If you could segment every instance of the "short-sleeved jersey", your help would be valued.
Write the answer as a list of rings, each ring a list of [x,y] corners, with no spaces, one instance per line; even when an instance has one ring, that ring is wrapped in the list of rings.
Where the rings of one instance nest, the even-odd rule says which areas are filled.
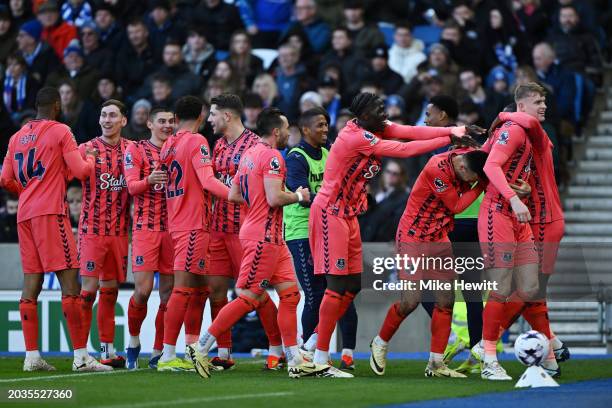
[[[168,183],[166,187],[166,198],[168,210],[168,225],[171,232],[199,230],[210,231],[210,224],[212,208],[211,194],[203,188],[196,172],[203,167],[212,165],[209,145],[206,139],[200,134],[185,130],[181,130],[167,140],[161,150],[160,158],[168,173]]]
[[[7,154],[4,161],[4,166],[10,166],[4,171],[12,171],[13,178],[24,188],[19,197],[17,223],[42,215],[61,214],[67,214],[67,207],[65,199],[67,180],[69,170],[62,156],[78,149],[75,140],[68,126],[52,120],[37,119],[29,121],[16,133],[10,138]]]
[[[241,193],[248,207],[247,213],[240,231],[239,238],[266,242],[274,244],[283,244],[282,218],[283,214],[282,207],[270,207],[267,201],[264,184],[264,178],[275,178],[283,181],[283,190],[286,173],[285,162],[280,152],[264,142],[260,142],[244,153],[238,171],[233,181],[239,183]]]
[[[260,137],[245,127],[245,129],[239,138],[230,143],[223,137],[216,142],[213,154],[213,167],[216,177],[230,188],[232,180],[237,171],[241,158],[247,149],[253,146],[260,141]],[[215,197],[212,218],[212,231],[221,232],[239,234],[241,222],[244,218],[247,208],[243,205],[232,203],[226,200]]]
[[[456,174],[452,162],[452,158],[457,155],[458,151],[450,151],[433,156],[428,162],[418,177],[411,192],[397,230],[397,241],[402,241],[402,238],[421,241],[437,241],[446,236],[453,228],[454,213],[449,209],[444,200],[458,201],[462,195],[471,189],[470,184],[459,179]]]
[[[349,121],[345,127],[341,130],[330,150],[326,165],[321,188],[314,199],[316,203],[333,215],[345,218],[357,216],[367,210],[367,199],[366,186],[369,181],[378,174],[381,168],[381,160],[373,154],[373,148],[380,140],[377,136],[360,127],[353,121]]]
[[[502,170],[508,183],[516,183],[519,178],[528,183],[531,175],[532,159],[532,145],[523,128],[511,121],[507,121],[495,131],[492,137],[483,145],[483,150],[489,150],[489,158],[496,152],[501,152],[508,156],[507,160],[502,166]],[[497,211],[509,216],[514,215],[509,202],[495,186],[490,182],[487,187],[482,205],[493,207]]]
[[[134,231],[164,231],[168,230],[167,216],[166,189],[164,184],[158,184],[154,185],[149,185],[146,191],[134,196],[134,211],[132,227]],[[134,180],[136,181],[146,179],[156,168],[160,168],[160,154],[161,148],[156,146],[148,140],[142,140],[129,145],[126,151],[124,161],[124,170],[127,181]]]
[[[132,142],[123,138],[115,145],[108,144],[100,136],[90,141],[80,145],[79,149],[84,158],[87,149],[96,149],[99,153],[89,177],[82,181],[82,209],[79,224],[79,233],[84,234],[107,236],[127,236],[130,220],[130,199],[124,174],[123,163],[124,155],[127,148]]]

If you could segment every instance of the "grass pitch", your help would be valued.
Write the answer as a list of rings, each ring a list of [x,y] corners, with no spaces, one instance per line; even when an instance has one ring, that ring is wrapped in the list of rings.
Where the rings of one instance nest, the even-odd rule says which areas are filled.
[[[57,367],[58,371],[51,373],[23,373],[21,358],[0,358],[0,406],[35,407],[71,407],[84,406],[90,408],[202,407],[206,405],[216,407],[336,407],[360,407],[425,400],[469,396],[478,394],[513,390],[514,384],[525,368],[517,362],[504,361],[503,365],[515,380],[506,382],[485,382],[475,375],[465,379],[425,378],[423,374],[426,362],[414,360],[389,360],[385,377],[379,377],[370,372],[368,360],[356,360],[355,379],[329,379],[307,378],[293,380],[288,378],[286,371],[273,372],[262,370],[263,359],[238,359],[235,369],[228,372],[213,373],[213,377],[205,381],[193,373],[158,373],[147,368],[132,372],[121,370],[108,374],[75,374],[71,372],[72,358],[48,358],[49,362]],[[562,364],[563,377],[559,380],[560,384],[584,380],[612,378],[610,360],[571,360]],[[34,390],[70,388],[73,392],[73,399],[57,401],[23,400],[7,400],[8,389]],[[141,367],[147,367],[147,360],[141,359]]]

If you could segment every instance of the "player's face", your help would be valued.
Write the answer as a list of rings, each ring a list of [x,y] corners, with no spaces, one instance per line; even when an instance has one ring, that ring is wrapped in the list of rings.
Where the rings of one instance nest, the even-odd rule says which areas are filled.
[[[116,136],[120,134],[121,130],[127,123],[127,119],[121,112],[117,106],[113,105],[108,105],[110,106],[103,107],[100,114],[99,123],[102,129],[102,135],[106,137],[112,137]]]
[[[380,98],[373,103],[372,104],[370,110],[365,114],[363,120],[360,121],[365,129],[375,133],[384,130],[384,123],[388,117],[385,111],[384,106],[384,102]]]
[[[478,180],[478,175],[474,172],[468,168],[466,161],[463,158],[460,162],[459,166],[455,168],[457,174],[460,179],[465,182],[472,183],[473,183]]]
[[[283,122],[281,126],[278,130],[277,143],[277,149],[283,149],[288,146],[287,145],[289,137],[289,125],[288,120],[285,116],[281,116],[282,122]]]
[[[428,104],[425,115],[425,125],[435,127],[439,127],[446,126],[442,122],[442,113],[436,106],[432,104]]]
[[[216,103],[211,106],[209,117],[208,115],[208,121],[211,125],[215,134],[222,134],[226,131],[227,127],[228,118],[227,117],[231,113],[218,109]]]
[[[329,129],[329,125],[324,115],[319,115],[311,119],[310,125],[305,129],[305,134],[308,134],[309,136],[316,145],[320,146],[324,145],[327,141],[328,133]]]
[[[540,121],[545,121],[546,107],[545,96],[534,93],[525,98],[517,102],[517,110],[528,114],[536,118]]]
[[[147,121],[147,126],[151,131],[153,136],[162,141],[166,140],[173,134],[174,130],[175,119],[173,113],[169,112],[158,112],[152,117]]]

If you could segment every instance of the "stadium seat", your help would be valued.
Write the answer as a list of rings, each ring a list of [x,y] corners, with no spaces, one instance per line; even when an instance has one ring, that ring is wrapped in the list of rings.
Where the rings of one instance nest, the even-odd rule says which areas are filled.
[[[278,51],[275,49],[257,48],[259,49],[252,49],[252,53],[263,60],[263,65],[265,70],[268,70],[271,65],[278,55]]]
[[[420,39],[424,44],[427,49],[433,44],[440,41],[442,29],[438,27],[430,25],[418,25],[413,28],[412,33],[414,37]]]
[[[379,22],[378,25],[379,30],[382,32],[385,38],[385,42],[388,47],[391,47],[394,41],[393,36],[394,36],[395,26],[394,24],[387,22]]]
[[[229,57],[229,53],[228,51],[216,50],[215,55],[216,60],[219,61],[225,60]]]

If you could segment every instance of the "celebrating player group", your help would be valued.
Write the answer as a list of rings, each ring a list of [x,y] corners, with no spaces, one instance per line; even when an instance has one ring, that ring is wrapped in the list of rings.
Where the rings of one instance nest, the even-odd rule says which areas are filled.
[[[26,350],[23,371],[55,371],[39,354],[37,301],[45,272],[55,272],[61,285],[63,310],[74,351],[73,372],[139,369],[140,335],[157,271],[160,302],[155,319],[155,339],[148,366],[161,372],[194,371],[205,379],[216,371],[233,369],[231,328],[247,313],[257,312],[269,342],[266,370],[287,369],[290,378],[307,377],[352,378],[357,321],[353,302],[361,289],[362,243],[357,217],[367,210],[367,185],[380,171],[383,157],[408,158],[445,150],[432,156],[416,181],[399,224],[396,239],[398,253],[410,256],[453,257],[454,216],[480,204],[477,223],[471,226],[475,242],[486,256],[486,274],[496,284],[477,323],[470,322],[471,361],[454,370],[447,366],[455,352],[448,351],[455,291],[436,291],[433,303],[419,290],[405,291],[389,310],[371,346],[370,366],[376,375],[384,375],[389,342],[405,318],[422,303],[431,315],[431,346],[425,376],[462,378],[477,368],[484,380],[511,380],[497,360],[496,347],[500,335],[522,314],[534,329],[548,336],[551,346],[543,366],[553,377],[561,374],[557,362],[569,358],[569,352],[550,329],[545,298],[546,284],[554,268],[557,248],[563,233],[563,215],[554,177],[551,142],[541,126],[546,110],[544,89],[534,83],[517,86],[514,112],[501,112],[482,147],[471,137],[483,135],[486,130],[471,126],[406,126],[388,122],[382,98],[372,93],[359,93],[349,106],[353,116],[327,151],[325,144],[330,117],[322,107],[305,111],[297,124],[304,140],[284,157],[289,135],[289,121],[282,111],[268,107],[259,114],[256,135],[242,124],[243,105],[238,95],[222,94],[212,99],[209,113],[200,99],[191,95],[180,98],[173,109],[155,108],[149,114],[150,139],[133,142],[120,136],[127,123],[127,108],[121,101],[110,99],[102,105],[99,121],[102,135],[78,147],[69,127],[56,121],[61,113],[60,95],[55,88],[45,87],[36,94],[37,116],[11,137],[0,180],[1,187],[19,196],[18,230],[24,282],[19,308]],[[130,261],[135,287],[128,309],[129,343],[124,357],[114,348],[115,314],[119,285],[125,281]],[[66,197],[67,183],[75,177],[82,182],[83,205],[76,241],[70,226]],[[449,270],[422,268],[399,272],[401,279],[451,281],[468,278]],[[330,340],[339,321],[344,345],[341,370],[333,366],[329,356]],[[87,353],[93,306],[98,297],[97,324],[101,345],[99,360]],[[220,138],[212,151],[206,138],[198,132],[206,119]],[[297,307],[303,292],[305,300],[302,321],[305,338],[298,338]],[[184,325],[186,358],[177,357],[176,344]],[[200,328],[208,299],[213,323],[204,332]],[[427,108],[428,117],[445,104],[433,101]],[[229,303],[227,293],[234,280],[237,297]],[[272,288],[279,295],[278,307],[268,294]],[[216,345],[218,355],[209,359],[209,351]],[[130,222],[132,250],[128,261]]]

